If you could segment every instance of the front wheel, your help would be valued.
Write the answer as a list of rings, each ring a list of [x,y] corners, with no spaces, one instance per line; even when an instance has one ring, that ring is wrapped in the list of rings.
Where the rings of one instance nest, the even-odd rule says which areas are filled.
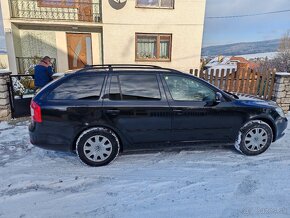
[[[82,162],[90,166],[96,166],[94,167],[106,165],[116,158],[119,152],[120,144],[119,146],[119,141],[115,133],[108,129],[100,127],[96,127],[85,131],[80,135],[76,143],[76,151],[78,156]]]
[[[235,144],[236,149],[242,153],[246,155],[258,155],[264,152],[268,149],[272,142],[273,138],[273,132],[270,126],[266,123],[262,121],[258,120],[252,120],[254,121],[250,121],[243,126],[240,131],[239,134],[238,138]]]

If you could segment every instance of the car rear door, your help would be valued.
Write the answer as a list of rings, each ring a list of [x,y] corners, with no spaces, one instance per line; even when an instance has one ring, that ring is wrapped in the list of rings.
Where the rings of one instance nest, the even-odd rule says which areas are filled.
[[[137,72],[127,72],[113,73],[110,75],[108,84],[106,89],[106,93],[103,103],[104,116],[107,123],[120,131],[135,149],[144,148],[147,146],[156,146],[156,144],[163,144],[168,142],[170,138],[171,126],[171,117],[169,105],[162,87],[159,75],[153,72],[139,71]]]

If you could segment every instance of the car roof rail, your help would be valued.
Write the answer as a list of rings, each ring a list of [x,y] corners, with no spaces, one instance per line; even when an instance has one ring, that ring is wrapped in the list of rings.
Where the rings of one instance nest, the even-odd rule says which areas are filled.
[[[180,74],[180,71],[168,68],[164,68],[159,66],[154,65],[136,64],[102,64],[98,65],[85,65],[85,67],[75,72],[77,73],[88,72],[88,70],[90,71],[97,70],[101,70],[111,72],[115,71],[113,70],[115,69],[124,70],[128,69],[129,70],[139,69],[146,70],[146,69],[151,70],[158,70],[168,72],[168,71],[173,72],[179,72]]]
[[[140,68],[147,68],[162,69],[162,67],[154,65],[134,64],[104,64],[102,65],[85,65],[85,68],[122,68],[120,67],[124,68],[129,67],[135,68],[133,67]]]

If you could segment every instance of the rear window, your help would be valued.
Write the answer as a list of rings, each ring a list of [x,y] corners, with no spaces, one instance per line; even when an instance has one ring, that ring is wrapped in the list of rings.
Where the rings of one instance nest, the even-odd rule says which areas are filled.
[[[157,75],[120,75],[118,76],[112,76],[110,90],[110,100],[161,100],[161,97],[158,82],[156,76]]]
[[[106,75],[98,75],[94,73],[89,73],[87,74],[82,74],[74,76],[66,80],[60,85],[53,90],[48,96],[47,99],[52,100],[97,100],[99,99],[105,76]]]

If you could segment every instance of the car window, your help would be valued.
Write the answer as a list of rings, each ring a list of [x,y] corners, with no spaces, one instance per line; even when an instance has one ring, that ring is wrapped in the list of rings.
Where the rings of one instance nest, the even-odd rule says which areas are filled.
[[[119,79],[118,76],[112,76],[111,79],[110,88],[109,99],[112,100],[120,100],[122,99],[120,89]]]
[[[215,92],[200,82],[196,81],[196,80],[185,77],[172,75],[165,75],[164,78],[166,82],[173,100],[180,101],[213,101],[215,98]]]
[[[102,87],[104,81],[105,75],[97,75],[94,73],[90,73],[86,74],[82,74],[75,76],[72,77],[64,81],[62,84],[57,87],[48,95],[47,99],[54,100],[97,100],[100,98],[100,94]]]
[[[110,99],[113,100],[160,100],[161,98],[158,82],[156,76],[157,75],[120,75],[118,76],[113,76],[111,81],[110,92]]]

